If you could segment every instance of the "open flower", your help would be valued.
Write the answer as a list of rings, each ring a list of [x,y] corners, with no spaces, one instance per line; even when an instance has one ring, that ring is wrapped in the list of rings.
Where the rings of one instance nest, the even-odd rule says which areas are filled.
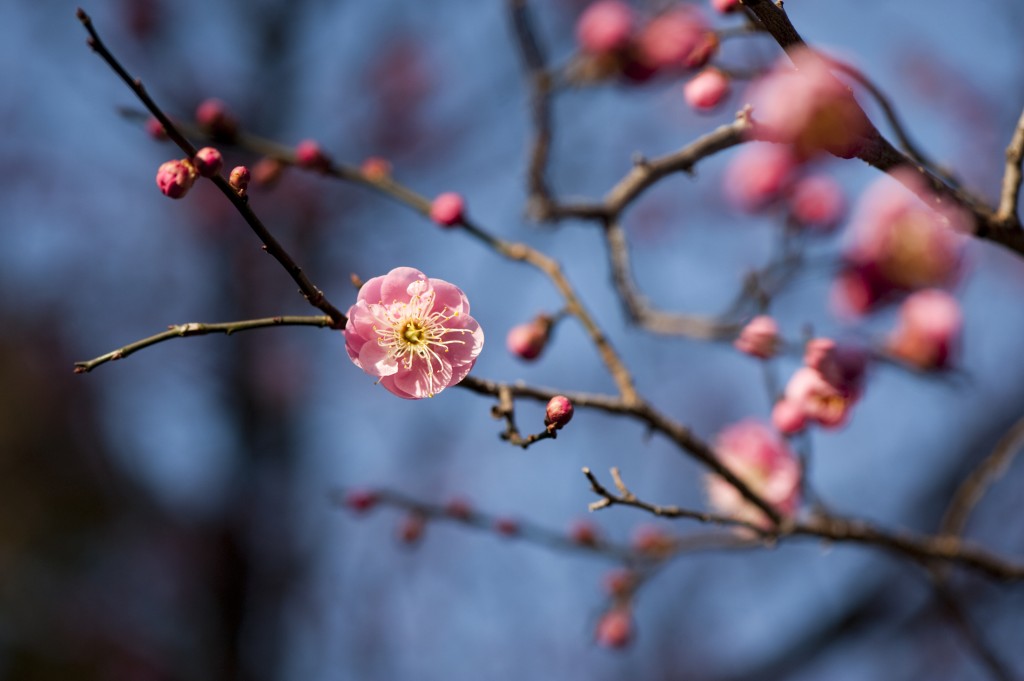
[[[782,517],[791,518],[796,515],[800,502],[800,465],[785,441],[768,426],[753,420],[746,420],[729,426],[720,433],[716,442],[716,449],[721,463],[777,510]],[[748,501],[729,483],[713,473],[707,477],[707,491],[711,505],[718,511],[765,528],[772,527],[769,518],[758,508]]]
[[[457,384],[467,376],[483,346],[484,336],[479,324],[469,315],[469,302],[461,290],[446,281],[430,278],[414,268],[398,267],[385,275],[370,279],[360,288],[356,303],[348,310],[348,322],[344,330],[347,351],[352,361],[392,393],[407,400],[434,396],[448,386]]]

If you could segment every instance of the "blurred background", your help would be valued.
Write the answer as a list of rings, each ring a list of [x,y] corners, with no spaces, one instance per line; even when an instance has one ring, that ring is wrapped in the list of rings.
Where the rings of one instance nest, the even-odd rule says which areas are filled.
[[[395,540],[402,513],[384,508],[359,518],[331,504],[332,489],[386,486],[433,503],[464,496],[481,509],[566,531],[594,499],[579,469],[618,466],[641,498],[704,509],[701,469],[634,423],[581,410],[559,438],[522,452],[500,441],[488,400],[458,389],[418,403],[398,400],[350,364],[339,332],[286,328],[172,341],[77,377],[71,366],[177,323],[312,313],[223,197],[201,182],[185,200],[169,201],[153,185],[157,165],[181,154],[117,112],[137,105],[129,91],[85,45],[73,2],[9,0],[0,6],[3,83],[0,206],[0,677],[12,679],[589,679],[977,679],[986,672],[936,600],[921,568],[866,548],[795,541],[770,551],[682,556],[637,595],[634,644],[616,652],[596,646],[592,630],[607,601],[600,582],[614,562],[517,542],[451,525],[431,525],[415,548]],[[288,144],[314,137],[336,160],[356,164],[372,154],[390,159],[397,179],[426,195],[459,190],[476,220],[502,237],[528,242],[558,258],[653,403],[706,438],[743,417],[767,418],[769,405],[758,364],[725,345],[654,337],[628,325],[612,288],[600,234],[584,222],[541,228],[526,221],[524,171],[529,141],[528,96],[504,1],[100,0],[85,6],[109,46],[171,116],[186,119],[207,96],[225,100],[248,131]],[[889,365],[876,368],[847,428],[813,434],[813,487],[832,507],[892,526],[933,532],[955,486],[1024,411],[1024,364],[1020,360],[1024,260],[989,244],[973,243],[958,296],[965,307],[965,344],[956,373],[926,378]],[[890,95],[918,142],[990,200],[997,195],[1005,148],[1024,101],[1024,7],[1014,0],[975,5],[951,0],[824,2],[792,0],[785,7],[805,38],[857,64]],[[406,264],[463,288],[488,339],[475,376],[608,393],[614,388],[579,326],[564,323],[542,359],[528,366],[507,355],[503,341],[508,329],[560,304],[549,281],[369,191],[289,171],[273,188],[253,190],[252,205],[320,287],[343,310],[355,300],[350,273],[368,278]],[[726,152],[701,164],[696,177],[672,176],[637,202],[624,217],[639,283],[655,304],[675,310],[714,314],[729,304],[747,271],[768,261],[776,235],[771,221],[736,215],[720,195]],[[610,83],[557,98],[551,182],[559,196],[599,197],[628,170],[633,153],[661,156],[729,119],[743,102],[742,86],[716,114],[699,115],[686,108],[678,81],[658,80],[641,86]],[[954,583],[979,631],[1005,665],[1024,675],[1024,589],[961,575]],[[819,270],[798,278],[772,306],[790,338],[810,324],[817,333],[865,338],[892,327],[892,310],[847,327],[828,308],[829,275]],[[968,535],[1005,555],[1024,556],[1024,468],[1018,462],[977,506]],[[553,64],[568,61],[583,0],[530,3]],[[726,42],[721,62],[738,67],[770,64],[779,50],[764,37]],[[620,542],[653,518],[618,507],[590,517]],[[878,175],[858,162],[833,162],[827,169],[842,182],[850,202]],[[518,420],[526,433],[541,429],[542,406],[522,402]],[[817,254],[836,254],[840,235],[818,241]],[[228,166],[255,159],[228,148]],[[700,531],[684,522],[665,523],[672,532]],[[796,358],[778,361],[781,377],[796,367]]]

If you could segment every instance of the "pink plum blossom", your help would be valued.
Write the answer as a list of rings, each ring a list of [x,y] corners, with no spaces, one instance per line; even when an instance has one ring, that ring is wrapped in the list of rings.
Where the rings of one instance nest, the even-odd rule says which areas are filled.
[[[706,68],[684,85],[684,98],[691,107],[699,111],[707,111],[712,109],[722,102],[729,92],[729,78],[719,70],[714,68]]]
[[[472,368],[483,346],[484,335],[479,325],[469,314],[469,302],[461,290],[446,281],[430,278],[414,268],[399,266],[386,275],[372,278],[360,288],[356,303],[348,310],[348,321],[344,330],[347,351],[354,364],[377,379],[382,386],[397,396],[407,399],[430,397],[463,380]]]
[[[229,177],[229,183],[232,188],[236,189],[239,193],[245,192],[251,179],[251,174],[249,170],[246,166],[236,166],[231,171]]]
[[[758,128],[758,136],[791,145],[800,158],[808,158],[823,150],[844,157],[851,157],[857,153],[861,140],[870,131],[871,126],[848,88],[831,73],[826,59],[806,48],[802,48],[790,52],[786,58],[781,59],[774,69],[751,86],[748,99],[753,107],[753,116]]]
[[[954,297],[944,291],[933,289],[927,289],[910,294],[900,307],[898,327],[888,339],[887,348],[892,355],[922,370],[939,369],[945,368],[950,364],[962,330],[962,315],[959,303]]]
[[[820,372],[809,367],[802,367],[794,373],[787,384],[784,395],[784,400],[801,409],[806,420],[815,422],[827,428],[836,428],[842,426],[847,420],[853,401],[852,397],[845,395]]]
[[[739,336],[734,342],[734,347],[742,352],[761,359],[767,359],[773,357],[776,353],[780,344],[780,339],[778,325],[772,317],[765,315],[758,315],[748,322],[741,331]]]
[[[574,413],[574,408],[570,399],[562,395],[556,395],[550,399],[546,407],[545,418],[545,424],[548,430],[551,431],[562,429],[572,418]]]
[[[804,363],[807,367],[817,371],[844,396],[854,400],[859,399],[867,367],[867,352],[861,347],[850,344],[840,344],[829,338],[814,338],[807,342],[805,348]]]
[[[829,231],[839,224],[845,210],[845,200],[839,184],[827,175],[812,175],[801,179],[794,184],[789,199],[791,215],[799,225],[822,231]]]
[[[720,13],[729,13],[737,10],[740,8],[740,4],[739,0],[711,0],[711,5],[714,10]]]
[[[806,428],[807,418],[802,404],[784,398],[777,401],[773,407],[771,415],[772,423],[779,432],[787,436],[802,432]]]
[[[223,157],[220,151],[212,147],[204,147],[197,151],[193,159],[193,163],[200,175],[204,177],[212,177],[218,174],[221,170],[223,166]]]
[[[773,507],[784,518],[794,518],[799,506],[801,470],[798,461],[786,442],[768,426],[754,420],[746,420],[729,426],[720,433],[716,441],[716,451],[721,463]],[[707,490],[711,506],[717,511],[764,528],[772,527],[771,521],[762,511],[747,500],[729,483],[719,476],[712,474],[707,477]]]
[[[897,171],[901,183],[884,176],[868,189],[860,199],[850,226],[850,241],[844,255],[846,265],[837,283],[836,298],[842,309],[861,314],[891,294],[909,292],[921,288],[945,286],[954,282],[961,272],[966,218],[960,211],[936,202],[917,175],[910,171]]]
[[[723,180],[726,198],[739,209],[750,212],[761,210],[782,197],[789,187],[797,167],[797,160],[786,146],[772,144],[754,143],[745,146],[730,162],[726,168]]]
[[[599,0],[588,7],[580,16],[576,26],[576,34],[578,42],[583,50],[592,54],[599,55],[617,51],[625,48],[630,42],[634,26],[634,16],[632,8],[627,4],[618,0]]]
[[[299,142],[296,146],[295,151],[296,164],[300,167],[323,172],[330,168],[331,161],[317,141],[307,139]]]
[[[717,48],[718,42],[716,35],[701,12],[690,6],[674,8],[655,17],[642,28],[636,39],[635,58],[638,63],[653,71],[694,68],[704,65]]]

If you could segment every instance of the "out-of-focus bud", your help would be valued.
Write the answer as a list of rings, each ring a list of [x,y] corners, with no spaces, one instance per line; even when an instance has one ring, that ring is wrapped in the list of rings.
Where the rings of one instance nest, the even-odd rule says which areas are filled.
[[[806,427],[807,419],[802,405],[793,401],[784,398],[776,402],[772,410],[771,416],[772,422],[776,429],[781,433],[788,436],[802,432]]]
[[[830,231],[838,225],[845,212],[845,200],[841,189],[837,182],[830,177],[823,175],[815,175],[798,180],[793,187],[789,200],[791,215],[800,225],[824,232]]]
[[[430,218],[436,223],[442,226],[448,227],[456,225],[464,220],[465,203],[461,195],[454,192],[447,192],[439,195],[433,200],[430,210]]]
[[[703,14],[693,6],[681,6],[656,16],[640,30],[636,40],[636,60],[654,71],[669,69],[685,69],[699,67],[706,63],[718,48],[718,40]]]
[[[705,69],[686,83],[683,89],[685,102],[698,111],[708,111],[718,106],[730,92],[729,78],[718,69],[709,67]]]
[[[550,399],[546,407],[545,424],[549,432],[561,429],[571,420],[574,412],[574,408],[571,401],[565,396],[558,395]]]
[[[368,180],[375,181],[380,181],[389,178],[391,175],[392,167],[389,161],[380,157],[368,157],[363,162],[361,166],[361,171]]]
[[[734,347],[742,352],[761,359],[768,359],[776,355],[780,345],[780,339],[778,325],[772,317],[765,315],[758,315],[746,324],[734,342]]]
[[[634,635],[632,618],[628,609],[624,607],[615,607],[602,615],[596,627],[595,638],[598,644],[608,648],[619,649],[626,647],[632,640]]]
[[[162,123],[155,118],[152,117],[147,120],[145,126],[146,132],[154,139],[160,141],[164,141],[168,139],[168,135]]]
[[[406,544],[412,545],[417,543],[421,540],[426,528],[426,519],[422,514],[415,512],[411,512],[402,520],[398,528],[398,536],[399,540]]]
[[[641,525],[636,528],[633,533],[631,544],[635,551],[653,558],[665,558],[674,552],[676,544],[676,539],[656,525]]]
[[[192,187],[197,176],[197,171],[189,159],[167,161],[159,167],[156,177],[156,182],[161,192],[170,198],[177,199],[184,197]]]
[[[324,172],[330,168],[331,162],[329,158],[318,143],[313,140],[303,140],[296,145],[295,152],[296,163],[299,167]]]
[[[276,183],[284,171],[285,165],[277,159],[268,157],[264,157],[258,161],[252,169],[252,180],[257,186],[268,187]]]
[[[536,359],[543,351],[550,337],[550,332],[554,322],[550,316],[541,314],[531,321],[514,327],[507,333],[506,344],[509,352],[519,358],[528,361]]]
[[[766,208],[780,198],[788,190],[797,166],[797,160],[787,146],[762,143],[752,143],[745,146],[730,162],[726,169],[723,180],[725,196],[735,206],[743,211],[753,212]]]
[[[444,511],[450,517],[462,520],[466,520],[470,518],[472,514],[472,506],[468,500],[460,497],[457,497],[450,500],[445,504]]]
[[[205,177],[212,177],[218,174],[221,170],[223,166],[223,157],[220,151],[212,147],[205,147],[197,151],[193,159],[193,163],[199,174]]]
[[[591,54],[600,55],[624,49],[630,42],[634,26],[634,13],[629,5],[618,0],[599,0],[588,7],[580,16],[576,26],[577,41],[582,49]]]
[[[517,536],[520,532],[520,527],[519,522],[512,518],[502,517],[495,520],[494,527],[495,531],[503,536],[510,537]]]
[[[610,571],[605,574],[603,580],[603,587],[610,597],[617,599],[624,599],[629,597],[633,592],[637,582],[637,575],[632,571],[625,568],[618,568]]]
[[[962,330],[962,315],[960,305],[954,297],[944,291],[936,289],[927,289],[911,294],[900,307],[898,327],[888,339],[887,348],[891,354],[921,370],[934,370],[947,368],[952,363]]]
[[[208,134],[215,139],[229,141],[233,140],[237,136],[238,124],[237,120],[223,101],[215,98],[209,98],[200,103],[196,110],[195,119],[199,126]]]
[[[345,505],[352,510],[361,513],[366,512],[374,508],[379,500],[378,494],[375,491],[366,489],[353,489],[348,492],[345,497]]]
[[[723,14],[736,11],[740,8],[740,4],[739,0],[711,0],[711,6],[716,11]]]
[[[569,532],[569,538],[575,543],[582,546],[594,546],[598,544],[600,540],[599,531],[595,524],[586,520],[580,520],[573,523]]]

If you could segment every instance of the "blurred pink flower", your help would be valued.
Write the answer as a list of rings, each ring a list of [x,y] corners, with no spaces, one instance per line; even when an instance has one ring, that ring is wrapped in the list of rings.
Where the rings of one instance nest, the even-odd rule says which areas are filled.
[[[446,192],[439,195],[432,201],[430,209],[430,218],[436,223],[445,227],[450,227],[458,224],[464,220],[465,202],[461,195],[455,192]]]
[[[741,331],[739,336],[734,342],[734,346],[740,351],[761,359],[767,359],[773,357],[776,353],[780,344],[780,339],[778,325],[772,317],[765,315],[759,315],[750,320]]]
[[[579,17],[576,27],[577,40],[584,51],[594,54],[603,54],[623,49],[630,43],[634,25],[634,16],[632,8],[627,4],[618,0],[599,0],[588,7]]]
[[[962,330],[962,313],[958,301],[948,293],[933,288],[910,294],[900,307],[898,327],[888,339],[887,348],[896,357],[922,370],[939,369],[945,368],[950,364]]]
[[[463,380],[472,368],[483,346],[484,336],[479,324],[469,315],[469,302],[461,290],[446,281],[430,278],[414,268],[398,267],[386,275],[372,278],[360,288],[356,303],[348,310],[348,322],[344,330],[347,351],[352,361],[392,393],[406,399],[430,397]]]
[[[829,69],[827,60],[805,47],[791,52],[777,64],[774,69],[750,87],[748,99],[753,107],[753,117],[760,133],[773,141],[790,144],[799,157],[807,158],[824,151],[848,158],[856,154],[862,137],[867,134],[871,127],[848,87],[836,78]]]
[[[803,406],[797,402],[783,398],[777,401],[773,407],[771,415],[772,423],[779,432],[787,436],[796,434],[805,430],[807,419]]]
[[[916,174],[908,170],[896,173],[905,186],[888,177],[882,178],[869,188],[860,199],[850,227],[850,243],[844,256],[846,266],[837,283],[837,300],[843,308],[861,314],[892,293],[902,293],[921,288],[949,285],[955,281],[961,270],[966,217],[954,208],[939,207]]]
[[[855,400],[853,396],[846,395],[836,386],[827,380],[822,373],[809,367],[802,367],[793,374],[786,386],[784,400],[801,409],[806,420],[815,422],[827,428],[837,428],[845,423],[852,405]]]
[[[799,507],[801,470],[798,461],[786,442],[769,427],[756,421],[747,420],[729,426],[720,433],[716,441],[716,451],[721,463],[775,508],[785,519],[794,517]],[[707,477],[707,490],[711,506],[719,512],[765,528],[771,527],[771,522],[762,511],[745,499],[733,486],[713,473]]]
[[[854,345],[840,344],[829,338],[813,338],[805,345],[804,365],[818,372],[846,398],[856,400],[860,396],[867,367],[867,352],[862,348]]]
[[[731,160],[726,168],[723,179],[725,196],[730,203],[742,210],[751,212],[763,209],[782,197],[789,188],[798,164],[792,153],[786,146],[761,143],[753,143],[744,146]]]
[[[655,17],[641,29],[636,39],[636,61],[653,71],[668,69],[683,69],[699,67],[706,63],[718,46],[717,36],[710,27],[703,13],[691,6],[686,6],[673,9]]]
[[[838,225],[845,211],[845,200],[839,184],[827,175],[812,175],[801,179],[794,184],[789,200],[791,215],[800,225],[820,231],[829,231]]]

